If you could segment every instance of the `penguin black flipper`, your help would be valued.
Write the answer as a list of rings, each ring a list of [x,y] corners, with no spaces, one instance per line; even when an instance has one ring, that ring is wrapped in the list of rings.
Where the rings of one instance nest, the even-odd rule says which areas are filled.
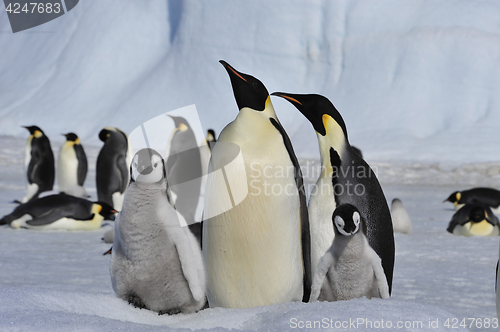
[[[120,175],[118,187],[120,192],[123,193],[126,189],[128,182],[123,180],[126,179],[128,175],[128,169],[125,158],[125,157],[121,155],[117,158],[116,167],[118,168]],[[114,205],[112,201],[110,205]]]
[[[290,140],[287,134],[281,124],[273,118],[269,118],[271,122],[280,133],[283,139],[284,144],[294,167],[295,179],[299,195],[300,203],[301,233],[302,253],[304,268],[304,279],[303,281],[304,285],[303,302],[309,302],[311,291],[312,282],[311,269],[311,243],[309,223],[305,191],[302,174],[298,160],[295,154]]]
[[[469,215],[468,215],[471,208],[471,205],[466,205],[460,209],[456,212],[454,214],[448,226],[447,230],[448,232],[453,234],[453,231],[456,226],[466,224],[469,220]]]
[[[77,180],[79,185],[82,187],[86,178],[88,166],[87,158],[82,146],[80,144],[76,144],[75,146],[74,144],[75,153],[78,160]]]

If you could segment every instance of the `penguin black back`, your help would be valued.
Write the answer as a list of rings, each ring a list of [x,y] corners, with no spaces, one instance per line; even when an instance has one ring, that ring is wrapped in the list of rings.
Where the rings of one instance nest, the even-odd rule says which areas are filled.
[[[112,195],[118,192],[123,194],[127,186],[129,178],[129,172],[126,159],[127,158],[128,142],[127,136],[119,130],[104,128],[99,134],[99,138],[105,143],[97,157],[96,172],[96,183],[98,199],[112,206],[114,205]]]
[[[27,169],[27,175],[28,183],[38,185],[38,191],[28,200],[32,200],[38,198],[39,194],[43,192],[52,190],[55,178],[55,166],[54,157],[49,139],[39,127],[35,126],[24,127],[31,133],[30,152],[30,160]]]

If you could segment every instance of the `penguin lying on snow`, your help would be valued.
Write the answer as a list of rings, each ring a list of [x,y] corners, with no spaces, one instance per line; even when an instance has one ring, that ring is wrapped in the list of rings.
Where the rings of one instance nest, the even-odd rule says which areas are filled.
[[[465,204],[474,204],[476,203],[486,205],[490,207],[494,213],[500,213],[500,191],[492,188],[483,188],[479,187],[463,191],[457,191],[451,194],[444,202],[449,202],[454,203],[455,209],[458,210]]]
[[[407,211],[404,207],[400,199],[394,198],[391,204],[391,214],[393,225],[394,232],[397,232],[405,234],[412,234],[412,224],[411,220]]]
[[[80,197],[88,197],[83,186],[86,178],[88,165],[87,158],[84,150],[77,135],[73,133],[64,134],[66,141],[61,147],[58,157],[58,167],[57,171],[58,177],[59,191],[72,195]]]
[[[200,310],[205,302],[205,275],[200,248],[195,238],[186,226],[184,218],[170,205],[167,193],[166,172],[163,158],[153,149],[142,149],[134,156],[131,168],[131,181],[125,195],[123,207],[115,222],[115,234],[110,269],[112,285],[117,296],[140,308],[146,308],[163,314],[190,313]]]
[[[25,167],[27,174],[28,185],[26,196],[22,199],[21,204],[37,198],[43,192],[52,190],[55,177],[55,171],[54,158],[49,139],[39,127],[35,126],[28,126],[30,127],[25,127],[30,133],[25,150]]]
[[[480,204],[466,204],[454,214],[448,226],[447,231],[455,235],[470,236],[498,236],[500,224],[497,218],[488,206]]]
[[[319,301],[330,301],[347,300],[364,296],[368,298],[377,297],[384,299],[389,298],[389,289],[380,258],[370,246],[366,237],[366,226],[365,221],[356,207],[349,204],[343,204],[336,208],[332,217],[335,235],[332,245],[320,261],[313,282],[310,302]]]
[[[25,228],[41,230],[92,230],[100,228],[104,219],[113,220],[116,212],[111,206],[103,202],[93,202],[80,198],[64,194],[59,194],[43,197],[17,206],[12,213],[3,217],[0,221],[0,225],[7,224],[14,228]]]

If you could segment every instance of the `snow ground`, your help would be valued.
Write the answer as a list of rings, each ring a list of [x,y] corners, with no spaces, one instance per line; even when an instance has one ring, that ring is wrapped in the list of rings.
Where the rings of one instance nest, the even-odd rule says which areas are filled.
[[[373,299],[358,299],[333,303],[317,303],[313,304],[293,303],[247,309],[233,309],[211,308],[192,315],[160,316],[153,312],[137,309],[116,297],[112,289],[109,273],[110,256],[101,255],[110,247],[100,240],[109,225],[99,230],[86,232],[40,232],[0,227],[0,331],[90,331],[103,330],[147,331],[196,329],[221,330],[293,330],[300,322],[330,320],[339,324],[350,320],[364,319],[375,324],[404,322],[422,322],[422,328],[397,329],[403,331],[429,330],[429,322],[438,320],[439,328],[432,331],[450,331],[444,325],[447,319],[479,318],[483,320],[496,318],[494,288],[495,272],[499,242],[498,238],[474,238],[456,237],[446,232],[446,227],[453,213],[451,204],[442,204],[443,200],[453,191],[465,187],[448,183],[396,185],[382,182],[388,202],[397,196],[402,200],[413,221],[414,231],[412,235],[395,234],[396,258],[392,298],[387,300]],[[7,202],[24,195],[22,163],[22,150],[24,139],[0,138],[0,215],[8,214],[14,206]],[[95,160],[100,146],[86,147],[91,169],[86,183],[90,193],[95,196]],[[380,179],[404,173],[399,171],[391,173],[390,166],[379,167]],[[434,174],[433,168],[421,166],[420,172],[430,180]],[[474,327],[470,330],[493,330]],[[365,329],[366,325],[360,324],[357,329]],[[314,178],[307,178],[308,183],[314,182]],[[59,148],[54,144],[54,152]]]

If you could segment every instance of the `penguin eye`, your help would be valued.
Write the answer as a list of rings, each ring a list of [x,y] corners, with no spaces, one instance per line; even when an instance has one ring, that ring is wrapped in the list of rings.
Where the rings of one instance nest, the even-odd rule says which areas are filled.
[[[357,226],[358,226],[360,222],[360,216],[358,212],[354,212],[353,217],[353,221],[356,227]]]
[[[158,163],[155,163],[154,166],[155,169],[158,165]]]
[[[343,219],[339,216],[336,216],[335,218],[335,222],[338,228],[339,228],[343,229],[345,225],[345,223]]]

